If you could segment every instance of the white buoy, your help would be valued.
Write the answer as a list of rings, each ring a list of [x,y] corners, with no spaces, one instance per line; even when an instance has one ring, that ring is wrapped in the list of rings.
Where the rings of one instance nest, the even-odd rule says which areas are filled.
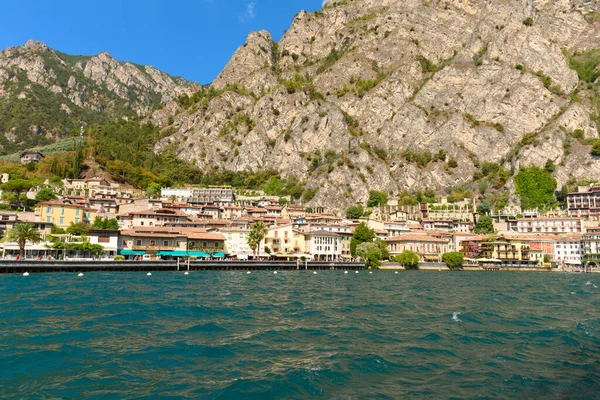
[[[151,276],[152,275],[150,271],[149,273],[148,271],[147,276]]]
[[[78,276],[79,277],[81,277],[85,275],[83,273],[79,273]]]
[[[247,274],[251,274],[251,271],[247,271]]]
[[[30,273],[27,272],[23,273],[23,276],[29,276],[29,274]]]
[[[370,271],[369,274],[372,274],[372,271]]]
[[[348,274],[348,271],[343,272],[346,274]]]
[[[314,270],[313,274],[317,274],[316,270],[315,272]]]
[[[398,271],[395,271],[395,274],[398,274]]]
[[[277,274],[278,272],[277,271],[273,271],[273,274]]]
[[[358,274],[359,273],[358,269],[356,272],[355,270],[355,274]]]
[[[189,272],[186,271],[185,273],[184,271],[184,275],[189,275]]]

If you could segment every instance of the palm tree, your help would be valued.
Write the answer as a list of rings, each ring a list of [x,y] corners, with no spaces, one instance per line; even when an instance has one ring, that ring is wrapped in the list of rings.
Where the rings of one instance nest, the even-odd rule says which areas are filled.
[[[2,239],[3,241],[8,242],[17,242],[19,246],[20,254],[20,258],[23,259],[25,258],[25,246],[27,241],[37,243],[42,241],[42,236],[38,229],[35,228],[33,224],[29,223],[16,223],[11,230],[6,231]]]
[[[267,228],[265,224],[261,221],[257,221],[253,226],[247,240],[250,247],[255,253],[255,258],[257,258],[260,245],[261,241],[265,238],[267,232]]]

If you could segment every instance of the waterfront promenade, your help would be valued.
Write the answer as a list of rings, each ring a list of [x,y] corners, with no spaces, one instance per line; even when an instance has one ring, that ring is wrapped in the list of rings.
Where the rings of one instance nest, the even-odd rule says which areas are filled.
[[[22,273],[26,272],[33,273],[65,272],[124,271],[174,271],[233,270],[325,270],[360,270],[366,268],[363,262],[323,262],[269,261],[190,261],[189,263],[182,261],[178,263],[177,260],[157,261],[96,261],[80,260],[58,261],[36,260],[0,260],[0,274],[7,273]]]

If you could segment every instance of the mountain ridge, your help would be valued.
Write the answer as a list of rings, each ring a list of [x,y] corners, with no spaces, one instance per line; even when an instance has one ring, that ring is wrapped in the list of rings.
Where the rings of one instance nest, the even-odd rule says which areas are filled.
[[[24,45],[8,47],[0,52],[0,110],[3,116],[0,120],[0,142],[5,153],[36,145],[48,143],[65,136],[72,130],[78,130],[80,125],[88,125],[107,122],[115,118],[130,118],[150,113],[153,108],[184,93],[193,93],[200,86],[179,77],[173,77],[152,67],[117,61],[107,51],[91,56],[74,56],[54,50],[41,42],[30,40]]]
[[[342,207],[355,202],[365,202],[371,190],[381,190],[398,197],[407,191],[434,188],[441,192],[459,188],[503,206],[517,201],[512,177],[528,165],[556,164],[554,175],[559,185],[600,175],[600,161],[590,153],[592,141],[598,139],[599,98],[596,79],[590,82],[578,75],[577,58],[586,66],[594,59],[599,41],[599,2],[574,0],[489,2],[482,0],[452,0],[442,1],[348,0],[327,2],[324,8],[313,13],[302,11],[295,16],[291,26],[277,44],[267,31],[252,32],[213,83],[211,96],[196,96],[202,104],[192,101],[171,102],[148,118],[152,123],[175,132],[157,143],[156,152],[175,145],[179,157],[204,169],[241,171],[245,170],[278,169],[282,175],[307,180],[314,193],[304,199],[309,205]],[[481,170],[486,162],[504,178],[492,183]]]

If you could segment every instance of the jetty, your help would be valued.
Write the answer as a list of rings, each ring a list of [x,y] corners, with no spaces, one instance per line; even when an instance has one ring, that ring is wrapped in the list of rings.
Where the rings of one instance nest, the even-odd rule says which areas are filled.
[[[0,260],[0,274],[29,272],[30,273],[75,272],[125,272],[142,271],[146,272],[163,271],[241,271],[270,270],[286,271],[305,270],[360,270],[365,269],[365,264],[361,262],[325,262],[303,261],[198,261],[157,260],[147,261],[109,261],[101,260],[97,261],[81,260],[58,261],[38,260]]]

